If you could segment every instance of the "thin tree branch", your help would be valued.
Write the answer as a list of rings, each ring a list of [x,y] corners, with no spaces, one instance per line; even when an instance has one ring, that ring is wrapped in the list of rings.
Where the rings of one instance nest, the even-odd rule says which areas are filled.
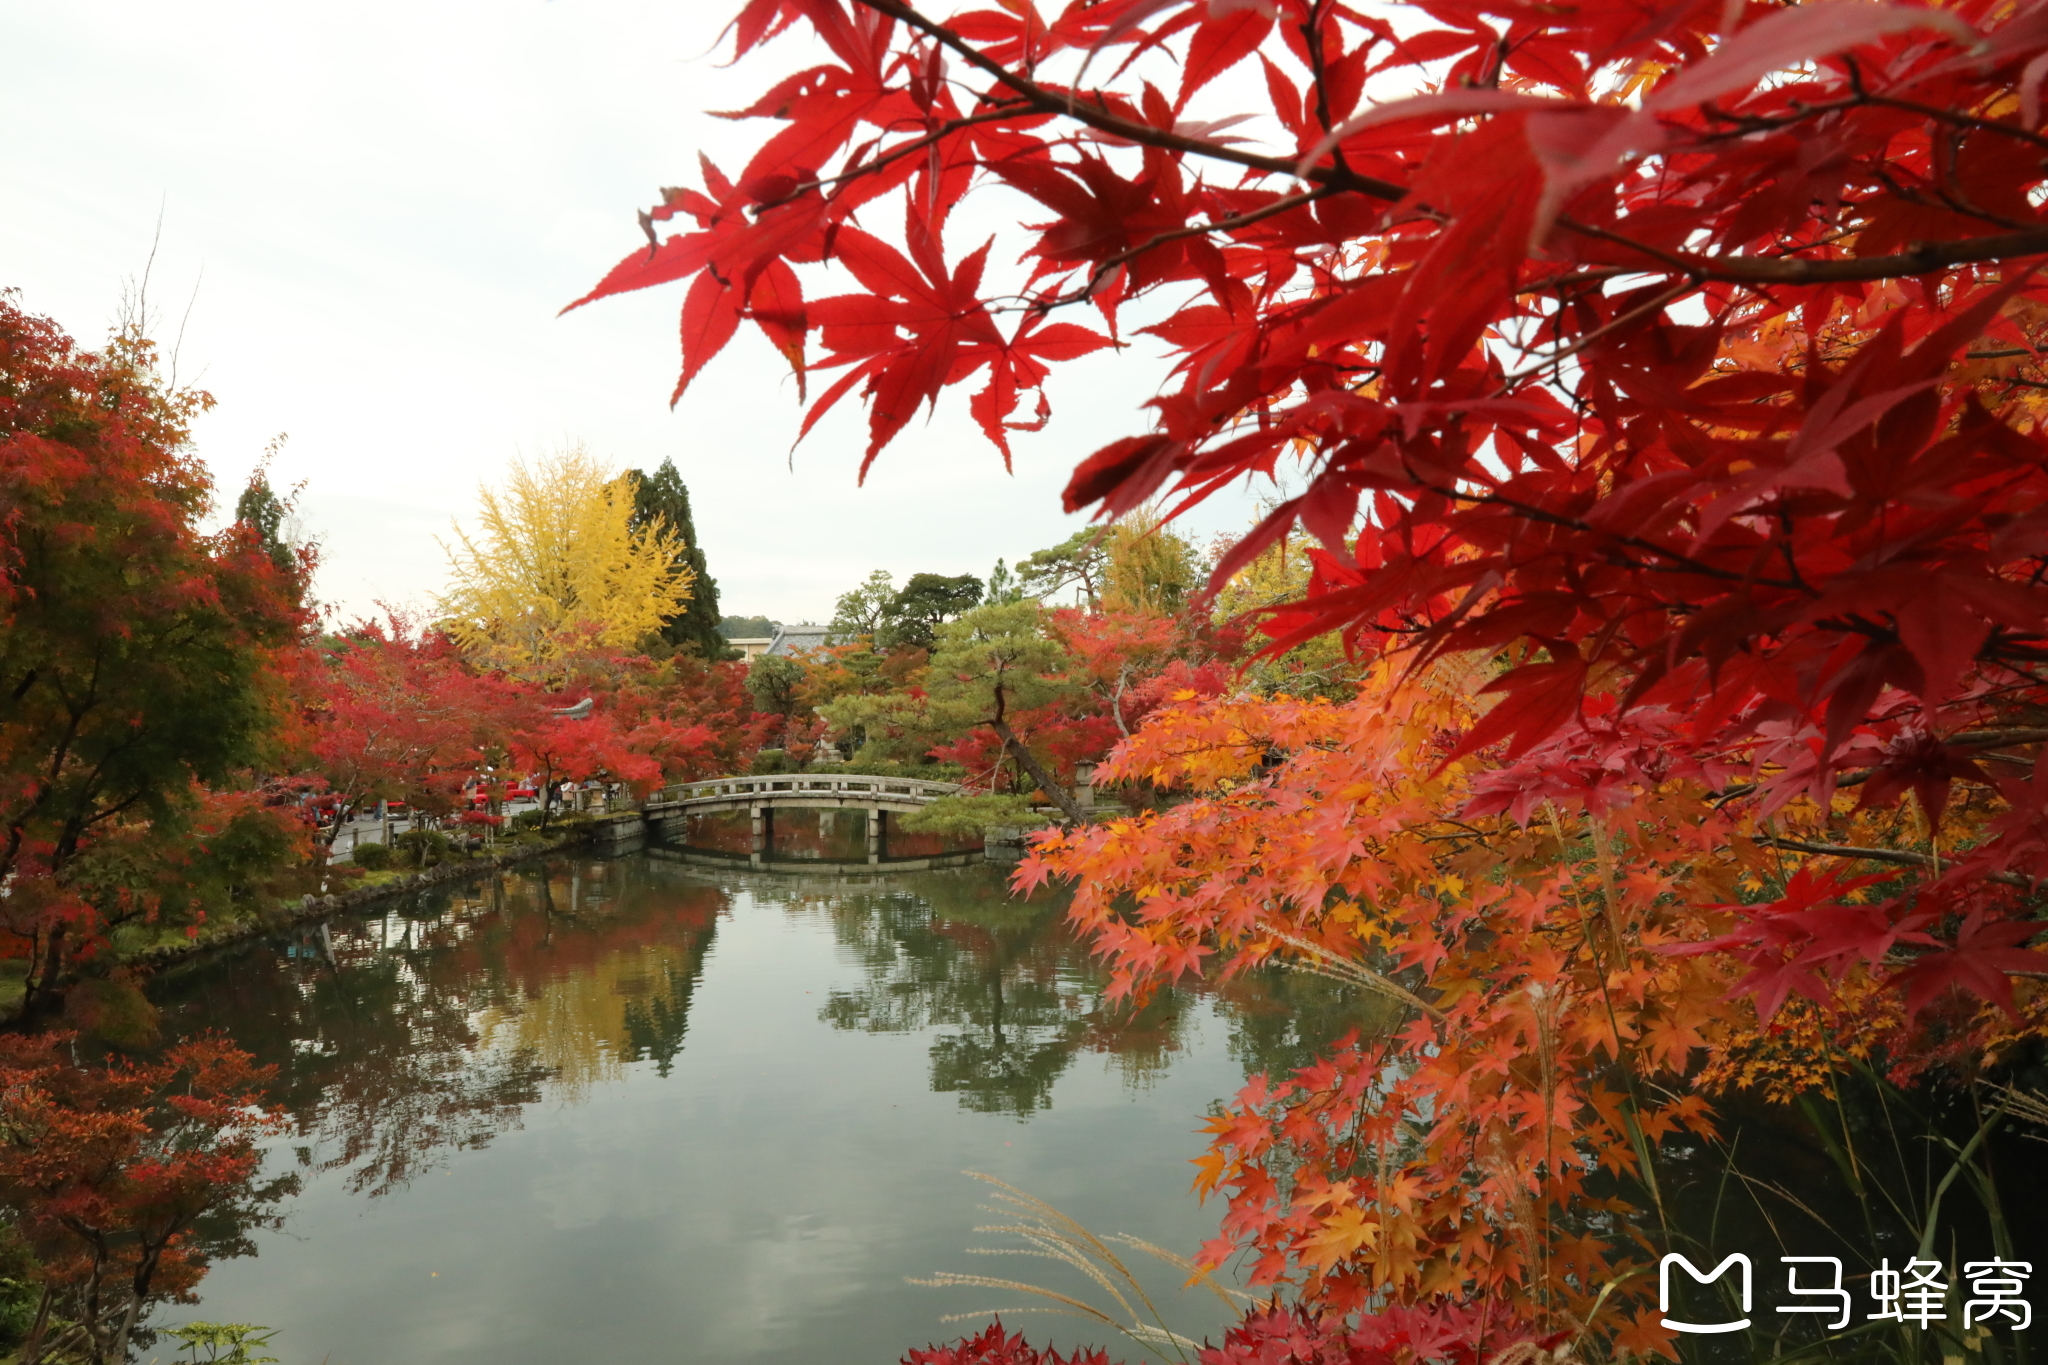
[[[756,215],[794,200],[807,193],[852,180],[877,171],[904,157],[925,149],[967,128],[1012,117],[1032,107],[1028,101],[1019,100],[1006,102],[986,111],[949,120],[936,129],[877,154],[869,160],[837,174],[804,182],[778,198],[755,205],[751,211]]]
[[[1902,252],[1872,257],[1708,257],[1654,247],[1620,233],[1562,216],[1557,225],[1571,233],[1616,245],[1694,280],[1748,285],[1870,281],[1924,275],[1952,267],[2048,254],[2048,227],[1942,242],[1917,242]],[[1198,156],[1275,175],[1309,180],[1330,189],[1351,191],[1392,204],[1409,198],[1407,186],[1358,173],[1340,165],[1302,167],[1293,159],[1263,155],[1154,126],[1110,112],[1099,100],[1092,106],[1077,92],[1058,92],[1009,69],[904,0],[856,0],[861,5],[919,31],[1016,94],[1030,108],[1074,120],[1124,141]],[[1993,123],[1990,129],[2024,135],[2007,125]],[[1967,115],[1943,116],[1948,121],[1967,120]]]
[[[1758,845],[1819,856],[1839,857],[1899,865],[1935,868],[1940,866],[1932,856],[1914,851],[1814,843],[1764,836],[1755,841]],[[1986,880],[2023,888],[2032,888],[2035,881],[2009,872],[1989,872],[1981,874]]]
[[[1566,359],[1605,336],[1647,315],[1653,315],[1692,288],[1690,281],[1672,286],[1644,303],[1583,334],[1570,343],[1552,352],[1535,364],[1504,378],[1494,392],[1495,397],[1504,396],[1515,385]]]
[[[1080,95],[1057,92],[1015,73],[978,50],[947,27],[927,17],[902,0],[856,0],[861,5],[919,30],[1019,95],[1041,112],[1070,117],[1098,130],[1137,144],[1190,153],[1278,175],[1296,177],[1296,167],[1291,159],[1259,155],[1125,118],[1081,102]],[[1394,203],[1406,197],[1409,191],[1400,184],[1333,168],[1312,168],[1301,177]]]
[[[1161,245],[1177,240],[1240,228],[1312,203],[1336,192],[1328,187],[1320,187],[1314,190],[1288,195],[1258,209],[1158,234],[1138,245],[1112,255],[1097,264],[1084,288],[1074,293],[1033,304],[1037,311],[1044,312],[1092,297],[1110,274],[1131,260]]]

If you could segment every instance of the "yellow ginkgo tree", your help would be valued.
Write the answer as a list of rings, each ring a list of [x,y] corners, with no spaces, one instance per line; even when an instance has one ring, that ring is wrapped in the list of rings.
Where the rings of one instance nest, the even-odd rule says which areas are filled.
[[[573,654],[592,648],[630,648],[652,635],[688,601],[694,580],[678,532],[659,518],[636,529],[631,525],[634,502],[631,487],[579,444],[528,462],[513,461],[503,487],[479,489],[478,525],[473,535],[456,524],[450,546],[451,585],[438,599],[444,626],[467,653],[481,661],[536,680],[549,679]]]

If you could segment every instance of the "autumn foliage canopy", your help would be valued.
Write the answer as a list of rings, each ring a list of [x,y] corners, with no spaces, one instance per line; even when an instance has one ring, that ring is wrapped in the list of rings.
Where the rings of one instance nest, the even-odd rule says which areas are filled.
[[[1984,1067],[2042,1028],[2036,885],[2048,872],[2048,487],[2043,82],[2048,76],[2048,5],[1987,0],[1940,4],[1437,0],[1365,11],[1331,0],[1126,0],[926,6],[899,0],[750,0],[731,27],[737,57],[757,64],[800,42],[805,63],[732,115],[768,129],[750,163],[703,170],[641,216],[647,239],[582,299],[683,282],[681,394],[746,322],[814,386],[803,428],[855,393],[868,411],[867,464],[950,386],[1007,460],[1010,431],[1043,425],[1050,367],[1110,347],[1163,345],[1171,365],[1144,427],[1078,463],[1065,505],[1115,518],[1163,497],[1173,515],[1252,475],[1286,476],[1289,495],[1216,566],[1215,588],[1288,535],[1313,542],[1309,590],[1260,614],[1274,650],[1333,634],[1373,670],[1358,702],[1182,701],[1127,740],[1105,775],[1182,792],[1184,805],[1053,840],[1026,874],[1075,878],[1078,914],[1134,992],[1216,961],[1234,970],[1276,955],[1377,982],[1407,1022],[1245,1097],[1218,1130],[1204,1183],[1231,1196],[1224,1240],[1338,1308],[1443,1295],[1502,1304],[1498,1327],[1602,1318],[1623,1349],[1662,1348],[1621,1274],[1628,1234],[1588,1232],[1595,1168],[1647,1180],[1647,1145],[1680,1128],[1709,1133],[1715,1085],[1797,1089],[1827,1072],[1830,1037],[1905,1073]]]

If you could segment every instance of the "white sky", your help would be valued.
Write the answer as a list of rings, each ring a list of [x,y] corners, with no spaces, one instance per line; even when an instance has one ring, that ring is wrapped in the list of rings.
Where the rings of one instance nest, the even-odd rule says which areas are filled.
[[[865,489],[854,486],[867,420],[851,397],[787,461],[800,416],[786,366],[749,327],[671,412],[680,285],[554,315],[643,239],[633,219],[665,183],[696,183],[699,148],[733,172],[776,124],[712,120],[700,111],[744,105],[802,52],[787,40],[733,71],[708,55],[733,1],[503,0],[496,4],[371,0],[340,7],[204,0],[1,1],[0,282],[88,345],[103,340],[126,278],[142,272],[161,205],[164,221],[150,294],[168,340],[203,272],[182,347],[181,366],[220,400],[196,438],[229,503],[270,437],[290,433],[272,476],[279,489],[304,481],[303,519],[325,548],[318,595],[353,615],[382,600],[423,604],[445,577],[438,537],[512,457],[578,438],[623,468],[674,459],[692,493],[696,522],[726,613],[825,620],[835,597],[874,569],[982,574],[1071,533],[1057,496],[1075,462],[1106,441],[1150,426],[1140,408],[1165,373],[1155,357],[1103,353],[1054,371],[1050,429],[1016,436],[1014,477],[968,419],[964,384],[887,449]],[[1250,495],[1191,518],[1197,533],[1245,525]],[[979,243],[956,231],[948,246],[955,259]]]

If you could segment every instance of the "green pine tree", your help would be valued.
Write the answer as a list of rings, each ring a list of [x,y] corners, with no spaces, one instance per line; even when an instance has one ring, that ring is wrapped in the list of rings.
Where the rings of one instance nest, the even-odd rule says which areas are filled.
[[[633,524],[635,530],[656,516],[662,517],[681,537],[684,547],[682,558],[695,575],[690,598],[679,614],[666,620],[659,637],[669,645],[712,660],[736,657],[717,628],[721,617],[716,583],[706,568],[706,559],[694,527],[688,491],[670,459],[665,459],[652,475],[631,470],[635,501]]]
[[[302,595],[301,571],[296,551],[284,538],[284,528],[290,509],[271,487],[264,469],[258,468],[236,501],[235,522],[247,525],[255,531],[264,550],[286,582],[292,584],[294,598]]]

